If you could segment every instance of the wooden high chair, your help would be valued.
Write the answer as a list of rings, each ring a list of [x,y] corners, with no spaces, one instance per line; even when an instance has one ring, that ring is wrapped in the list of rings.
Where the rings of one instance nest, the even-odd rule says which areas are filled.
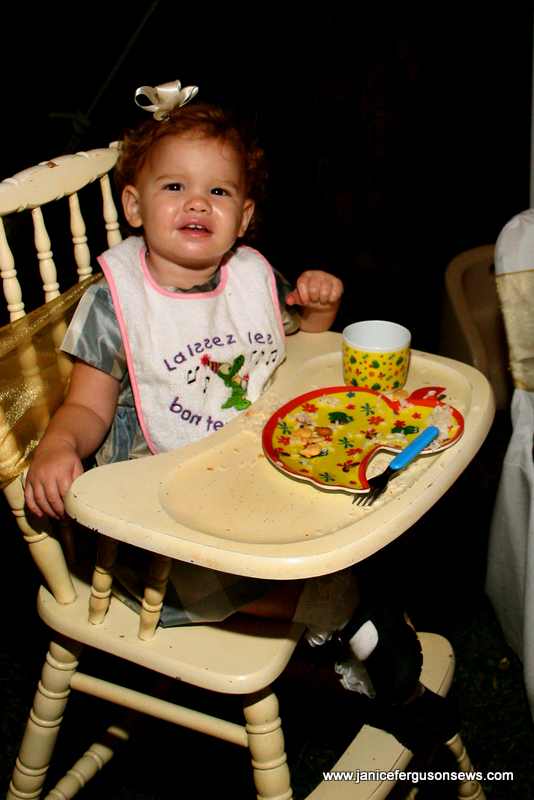
[[[0,218],[31,209],[35,242],[46,304],[25,315],[21,287],[3,223],[0,219],[0,267],[11,323],[0,331],[0,474],[5,495],[44,580],[38,596],[38,612],[53,634],[15,768],[7,798],[39,798],[44,785],[67,701],[73,689],[249,748],[258,798],[286,800],[292,796],[278,705],[270,685],[283,672],[304,629],[298,624],[256,619],[238,613],[222,624],[156,629],[171,559],[155,554],[140,616],[110,594],[118,542],[102,537],[94,573],[76,560],[73,536],[65,522],[57,535],[47,520],[24,515],[24,475],[35,448],[57,406],[63,401],[72,363],[58,349],[78,298],[93,281],[85,226],[77,193],[99,178],[102,190],[104,223],[109,247],[121,241],[108,175],[116,162],[117,150],[112,147],[58,158],[25,171],[0,184]],[[215,692],[243,696],[244,726],[222,720],[110,682],[78,671],[78,661],[84,644],[147,668],[155,673]],[[334,769],[405,769],[412,755],[390,735],[365,726]],[[68,197],[72,243],[79,282],[61,295],[49,239],[41,206]],[[128,727],[124,724],[110,727],[105,738],[92,745],[46,797],[62,800],[73,797],[112,757],[116,744],[128,738]],[[452,679],[454,660],[449,644],[440,636],[421,634],[424,654],[423,681],[432,689],[445,695]],[[396,781],[385,779],[363,782],[324,782],[311,794],[312,799],[385,797]],[[449,744],[462,770],[471,768],[458,736]],[[461,797],[483,797],[479,784],[465,781],[461,786]],[[32,279],[23,275],[23,285]]]

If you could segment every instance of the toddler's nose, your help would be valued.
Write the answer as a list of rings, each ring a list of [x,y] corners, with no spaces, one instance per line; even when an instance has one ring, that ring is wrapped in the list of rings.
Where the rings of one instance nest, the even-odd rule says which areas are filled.
[[[186,200],[185,206],[187,211],[194,211],[198,213],[207,213],[211,210],[211,206],[208,197],[201,193],[199,193],[192,196]]]

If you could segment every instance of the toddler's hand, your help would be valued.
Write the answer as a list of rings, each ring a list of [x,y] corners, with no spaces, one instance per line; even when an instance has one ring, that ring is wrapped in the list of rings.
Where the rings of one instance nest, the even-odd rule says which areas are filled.
[[[297,281],[296,289],[286,296],[285,300],[287,305],[298,305],[319,310],[325,310],[338,307],[344,287],[340,279],[329,273],[318,270],[307,270],[301,274]]]
[[[80,460],[74,449],[69,443],[63,441],[52,444],[47,444],[46,448],[37,448],[33,461],[28,472],[25,491],[25,497],[28,508],[39,517],[44,513],[56,519],[64,515],[64,498],[73,481],[82,474],[84,470]]]

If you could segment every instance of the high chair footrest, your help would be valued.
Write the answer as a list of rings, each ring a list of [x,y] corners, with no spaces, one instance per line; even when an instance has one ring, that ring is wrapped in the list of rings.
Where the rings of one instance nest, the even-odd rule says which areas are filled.
[[[412,753],[387,732],[364,725],[355,738],[332,769],[328,771],[330,779],[325,778],[313,792],[308,796],[308,800],[381,800],[388,795],[396,781],[392,780],[363,780],[360,775],[381,773],[385,775],[399,771],[405,771],[412,758]],[[423,653],[422,683],[436,693],[445,696],[449,689],[454,671],[454,654],[448,641],[439,635],[430,633],[418,633]],[[334,780],[332,773],[344,773],[344,780]]]

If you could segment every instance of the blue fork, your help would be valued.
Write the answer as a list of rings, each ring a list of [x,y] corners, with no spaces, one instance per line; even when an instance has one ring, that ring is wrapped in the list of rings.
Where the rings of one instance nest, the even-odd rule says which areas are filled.
[[[398,471],[406,466],[426,447],[439,435],[439,428],[432,426],[425,429],[398,455],[392,460],[387,468],[379,475],[372,478],[368,481],[370,489],[368,493],[359,493],[354,496],[353,503],[357,502],[358,505],[369,506],[384,492],[390,479]]]

